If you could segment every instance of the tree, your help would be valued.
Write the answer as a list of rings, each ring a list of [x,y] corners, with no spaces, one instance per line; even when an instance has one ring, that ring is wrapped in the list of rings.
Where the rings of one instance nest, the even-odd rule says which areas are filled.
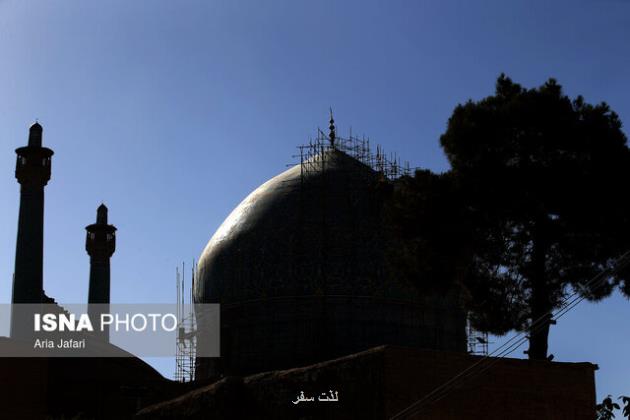
[[[608,395],[602,402],[596,405],[596,420],[610,420],[615,418],[614,411],[620,409],[620,406],[616,403],[613,402],[611,395]]]
[[[394,181],[394,187],[387,202],[386,210],[389,226],[393,226],[395,230],[396,245],[391,247],[390,258],[397,265],[396,275],[404,276],[423,292],[448,293],[456,282],[461,282],[461,278],[470,260],[468,245],[470,241],[467,220],[460,197],[457,193],[450,173],[436,174],[428,170],[417,170],[413,177],[409,176],[402,177]]]
[[[620,404],[614,403],[611,395],[608,395],[602,402],[596,405],[596,420],[610,420],[615,418],[614,411],[621,409]],[[622,400],[624,405],[622,412],[622,416],[626,418],[630,418],[630,397],[622,395],[618,399]]]
[[[630,284],[624,275],[609,276],[597,288],[587,282],[598,272],[611,267],[615,259],[630,247],[630,210],[628,190],[630,186],[630,154],[619,118],[605,103],[590,105],[580,96],[573,100],[566,96],[557,82],[551,79],[539,88],[525,89],[502,74],[497,81],[495,94],[477,102],[470,101],[456,107],[440,140],[452,168],[451,175],[460,193],[475,233],[473,251],[466,282],[470,292],[474,324],[487,331],[502,334],[512,329],[527,330],[533,320],[543,319],[539,327],[530,331],[529,358],[545,359],[547,355],[550,314],[573,289],[590,300],[599,300],[609,295],[616,285],[626,294],[630,296]]]

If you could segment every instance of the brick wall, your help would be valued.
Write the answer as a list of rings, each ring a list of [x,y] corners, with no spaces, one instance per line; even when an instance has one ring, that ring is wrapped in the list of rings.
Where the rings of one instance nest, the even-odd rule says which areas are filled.
[[[436,403],[426,405],[416,418],[429,419],[559,419],[593,419],[595,402],[594,365],[587,363],[536,362],[518,359],[496,359],[480,361],[480,357],[444,352],[422,351],[396,347],[388,349],[385,354],[385,390],[386,412],[391,416],[410,405],[411,401],[418,400],[472,365],[479,362],[475,371],[479,372],[481,367],[490,367],[479,375],[471,375],[460,385]]]
[[[481,359],[461,353],[421,350],[403,347],[381,346],[370,350],[306,367],[263,373],[242,378],[232,378],[201,388],[179,397],[144,409],[138,417],[144,419],[226,419],[239,417],[265,419],[384,419],[389,418]],[[516,359],[494,359],[495,363],[484,374],[464,383],[440,401],[427,407],[413,419],[555,419],[593,419],[595,400],[594,373],[595,366],[589,363],[532,362]],[[301,390],[308,396],[316,396],[331,389],[339,392],[339,402],[306,402],[293,404]]]

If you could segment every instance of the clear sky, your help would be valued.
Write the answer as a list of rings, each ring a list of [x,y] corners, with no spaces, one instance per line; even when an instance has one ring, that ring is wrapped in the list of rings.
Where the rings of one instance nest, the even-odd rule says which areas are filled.
[[[84,227],[94,221],[96,208],[103,200],[110,209],[110,221],[119,228],[117,250],[112,260],[112,302],[174,302],[176,265],[198,257],[209,238],[233,207],[253,189],[294,161],[295,147],[326,126],[329,106],[334,108],[339,134],[364,134],[415,165],[441,172],[449,167],[437,141],[455,104],[492,94],[496,78],[502,71],[527,87],[537,86],[555,76],[570,95],[583,94],[588,102],[606,101],[630,125],[630,0],[552,1],[336,1],[332,0],[240,1],[48,1],[0,0],[0,287],[0,302],[10,302],[20,188],[14,178],[15,148],[26,144],[28,128],[37,117],[44,127],[44,143],[55,151],[52,179],[46,190],[45,261],[45,291],[63,304],[87,301],[88,259],[84,249]],[[552,328],[550,351],[561,361],[590,361],[601,366],[597,374],[598,395],[630,393],[630,303],[618,296],[598,304],[582,304]],[[154,361],[164,374],[172,374],[172,361]]]

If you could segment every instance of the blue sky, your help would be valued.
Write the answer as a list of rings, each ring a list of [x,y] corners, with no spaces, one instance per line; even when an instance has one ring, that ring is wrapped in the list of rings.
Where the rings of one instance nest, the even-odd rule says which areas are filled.
[[[441,172],[449,167],[437,142],[456,103],[491,95],[497,75],[503,72],[530,88],[555,76],[570,95],[583,94],[588,102],[607,101],[626,123],[630,120],[630,43],[630,2],[621,0],[559,1],[293,1],[109,1],[105,2],[0,0],[0,251],[0,302],[9,302],[14,259],[19,190],[14,174],[14,149],[25,144],[29,126],[37,117],[44,127],[44,144],[55,150],[52,179],[46,190],[45,291],[60,302],[77,303],[87,300],[88,259],[84,249],[84,226],[94,221],[96,208],[103,200],[110,209],[110,221],[119,228],[117,250],[112,260],[112,302],[174,302],[175,266],[198,257],[211,235],[234,206],[257,186],[295,161],[296,147],[327,125],[328,106],[333,106],[340,134],[364,134],[415,165]],[[630,302],[618,296],[598,304],[581,304],[552,329],[550,351],[561,361],[590,361],[601,366],[597,374],[598,395],[630,393],[630,331],[625,320],[630,319]],[[171,375],[171,361],[153,361],[164,374]]]

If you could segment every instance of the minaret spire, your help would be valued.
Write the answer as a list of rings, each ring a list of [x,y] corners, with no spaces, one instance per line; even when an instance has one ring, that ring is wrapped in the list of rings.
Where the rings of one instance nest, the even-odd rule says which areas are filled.
[[[28,146],[33,147],[42,147],[42,139],[43,127],[36,121],[29,129],[29,135]]]
[[[97,218],[96,223],[106,225],[108,220],[108,210],[104,203],[101,203],[97,210]]]
[[[330,108],[330,119],[329,124],[330,122],[329,129],[329,138],[331,145],[332,148],[335,148],[335,142],[336,138],[335,125],[332,108]]]

